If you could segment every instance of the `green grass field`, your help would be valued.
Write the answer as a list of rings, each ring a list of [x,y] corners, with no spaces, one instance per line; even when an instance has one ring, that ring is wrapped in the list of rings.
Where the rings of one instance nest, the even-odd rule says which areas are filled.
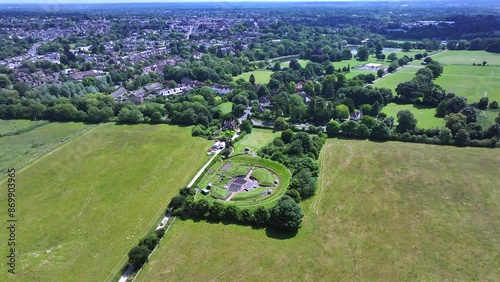
[[[17,275],[9,277],[3,275],[3,281],[108,281],[126,264],[128,251],[147,232],[159,222],[169,200],[189,181],[208,158],[205,153],[213,142],[191,136],[191,128],[162,125],[148,125],[120,126],[108,123],[100,126],[88,134],[80,137],[33,163],[23,171],[18,172],[16,179],[18,204],[17,219],[19,223],[17,234],[18,248]],[[68,131],[68,125],[86,127],[78,124],[51,124],[39,128]],[[7,238],[6,228],[1,228],[0,237]],[[7,272],[6,264],[2,262],[0,269],[3,274]],[[1,212],[0,220],[6,222],[7,212]],[[1,193],[0,201],[6,203],[6,194]],[[1,248],[1,254],[5,259],[7,248]]]
[[[9,168],[14,168],[18,170],[27,165],[34,160],[44,155],[58,147],[77,136],[83,134],[94,127],[93,125],[86,125],[82,123],[50,123],[21,134],[0,137],[0,171],[5,171]],[[0,130],[5,132],[14,130],[18,130],[35,125],[35,122],[15,121],[1,121]],[[1,174],[0,181],[4,179],[5,175]]]
[[[281,136],[281,132],[273,132],[273,130],[269,129],[253,128],[251,133],[244,136],[241,140],[234,144],[235,152],[234,154],[244,153],[245,146],[251,150],[251,152],[255,152],[262,147],[266,145],[277,137]]]
[[[488,66],[485,67],[465,65],[448,65],[444,67],[443,74],[435,80],[435,83],[447,90],[447,92],[452,92],[460,96],[466,97],[469,103],[478,102],[482,96],[488,97],[490,101],[500,101],[500,67]]]
[[[477,64],[485,61],[491,66],[500,66],[500,54],[495,53],[491,53],[484,51],[472,51],[462,50],[458,51],[454,50],[449,50],[436,55],[432,57],[436,60],[445,65],[467,65],[472,66],[474,62]]]
[[[233,80],[237,80],[241,78],[245,80],[245,81],[249,81],[250,75],[254,74],[256,84],[267,84],[270,80],[270,76],[274,73],[270,70],[263,69],[259,69],[251,72],[246,72],[239,75],[235,77],[233,77]]]
[[[388,75],[376,81],[374,84],[375,87],[392,89],[393,93],[395,93],[396,88],[399,83],[411,80],[415,75],[415,74],[418,70],[418,68],[408,67],[404,67],[399,69],[395,72]]]
[[[48,124],[48,121],[41,121],[21,120],[0,120],[0,137],[12,135],[19,135],[19,134],[27,132],[41,126]]]
[[[240,225],[176,220],[157,251],[140,274],[138,281],[160,281],[166,279],[174,281],[314,281],[463,281],[496,281],[500,274],[499,262],[500,244],[500,196],[498,192],[500,151],[496,150],[393,142],[377,142],[329,139],[323,148],[320,160],[321,168],[318,195],[301,203],[305,215],[303,226],[292,239],[266,230]]]
[[[230,113],[232,111],[232,107],[233,103],[231,102],[226,102],[221,104],[220,104],[216,107],[220,109],[221,109],[223,115]]]
[[[436,110],[434,108],[422,109],[417,108],[410,104],[406,105],[402,105],[391,103],[387,105],[382,109],[383,114],[384,112],[388,116],[393,116],[395,119],[395,123],[397,123],[397,113],[402,110],[410,110],[418,121],[417,125],[418,127],[427,129],[430,128],[439,128],[444,127],[445,123],[444,119],[435,117]]]

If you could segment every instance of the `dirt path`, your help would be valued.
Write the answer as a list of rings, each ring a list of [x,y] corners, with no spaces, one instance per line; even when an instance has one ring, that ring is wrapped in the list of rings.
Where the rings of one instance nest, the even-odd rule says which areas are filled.
[[[349,155],[346,160],[345,160],[334,174],[327,180],[325,185],[325,180],[322,176],[320,184],[320,188],[317,195],[315,199],[311,204],[311,209],[315,212],[313,213],[318,214],[320,203],[323,196],[325,192],[330,186],[344,168],[348,166],[354,155],[354,150],[350,145],[349,148]],[[320,167],[324,167],[324,165],[325,157],[322,157]]]

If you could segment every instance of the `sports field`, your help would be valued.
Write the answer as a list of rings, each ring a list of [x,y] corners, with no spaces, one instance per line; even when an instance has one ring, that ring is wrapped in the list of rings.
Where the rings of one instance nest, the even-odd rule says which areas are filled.
[[[191,128],[162,125],[124,125],[104,124],[34,162],[16,176],[18,208],[17,215],[18,225],[17,234],[17,275],[8,277],[3,275],[5,281],[109,281],[127,262],[127,253],[145,233],[158,223],[171,197],[196,174],[197,170],[209,159],[204,152],[212,145],[211,141],[191,137]],[[66,124],[51,124],[39,128],[61,127],[61,131],[67,131]],[[8,238],[7,229],[1,228],[0,237]],[[6,222],[7,212],[1,212],[0,221]],[[6,264],[2,262],[0,269],[3,273],[7,272]],[[6,196],[4,192],[0,196],[0,202],[6,203]],[[5,258],[7,248],[2,248],[1,256]]]
[[[245,81],[249,81],[250,75],[253,74],[255,78],[255,83],[258,84],[265,84],[269,83],[271,74],[274,73],[270,70],[263,69],[259,69],[251,72],[246,72],[239,75],[235,77],[233,77],[233,80],[237,80],[241,78],[245,80]]]
[[[55,149],[65,143],[95,127],[94,125],[86,125],[82,123],[54,123],[46,124],[42,122],[22,121],[10,121],[0,120],[0,131],[5,133],[12,132],[18,132],[19,134],[0,137],[0,171],[4,172],[9,168],[14,168],[18,170],[22,168],[38,158]],[[0,182],[6,176],[2,173],[0,177]]]
[[[376,142],[329,139],[323,148],[320,160],[321,170],[317,195],[301,204],[305,215],[303,226],[295,236],[289,237],[268,230],[230,224],[176,220],[158,249],[139,276],[138,281],[159,281],[167,279],[174,281],[327,281],[335,280],[356,281],[494,281],[500,276],[498,264],[500,249],[500,200],[498,167],[500,163],[500,151],[496,150],[393,142],[380,143]]]
[[[456,94],[467,98],[469,103],[478,102],[483,97],[488,97],[490,101],[496,100],[500,102],[500,66],[487,66],[453,65],[448,65],[444,67],[443,74],[435,80],[435,83],[447,90],[447,92],[452,92]]]
[[[395,119],[395,123],[397,123],[397,113],[402,110],[408,110],[412,112],[415,117],[418,121],[417,125],[418,127],[427,129],[430,128],[440,128],[444,127],[445,123],[444,119],[442,118],[435,117],[436,109],[432,108],[426,108],[422,109],[418,108],[411,104],[405,105],[401,105],[393,103],[389,103],[389,104],[385,106],[382,110],[383,113],[387,114],[387,116],[393,116]]]

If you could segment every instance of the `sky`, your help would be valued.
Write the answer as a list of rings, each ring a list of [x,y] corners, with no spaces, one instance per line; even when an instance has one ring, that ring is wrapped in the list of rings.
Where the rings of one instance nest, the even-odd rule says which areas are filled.
[[[0,0],[0,4],[10,3],[21,4],[27,3],[32,4],[41,4],[45,5],[54,4],[72,4],[95,3],[157,3],[180,2],[288,2],[292,1],[309,2],[335,2],[358,1],[392,1],[390,0]]]

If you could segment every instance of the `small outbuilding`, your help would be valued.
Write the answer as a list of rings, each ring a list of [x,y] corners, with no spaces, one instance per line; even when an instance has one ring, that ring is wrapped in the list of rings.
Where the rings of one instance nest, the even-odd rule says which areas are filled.
[[[204,195],[208,195],[209,194],[209,190],[205,188],[203,189],[201,189],[201,193]]]

